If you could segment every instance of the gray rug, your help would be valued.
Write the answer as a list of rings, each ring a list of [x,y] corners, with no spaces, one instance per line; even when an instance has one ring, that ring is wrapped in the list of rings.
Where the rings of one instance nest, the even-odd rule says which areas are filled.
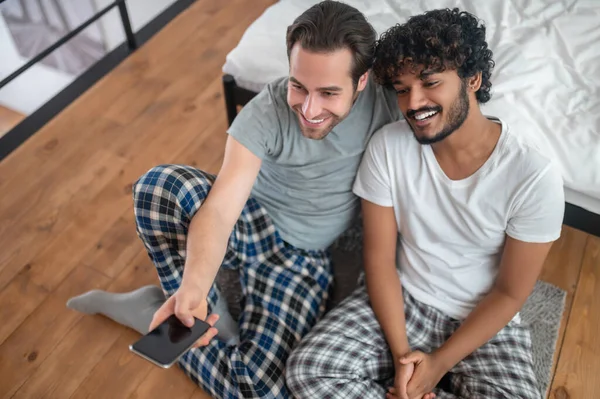
[[[550,374],[567,292],[546,282],[538,281],[533,292],[524,306],[521,312],[522,323],[528,325],[532,333],[534,371],[536,375],[540,390],[545,398],[550,380]],[[328,305],[329,310],[338,304],[353,291],[362,269],[361,248],[361,233],[358,227],[352,228],[332,246],[332,251],[335,279],[333,295]],[[230,311],[236,320],[239,316],[241,299],[238,272],[221,269],[217,276],[217,283],[226,297]]]

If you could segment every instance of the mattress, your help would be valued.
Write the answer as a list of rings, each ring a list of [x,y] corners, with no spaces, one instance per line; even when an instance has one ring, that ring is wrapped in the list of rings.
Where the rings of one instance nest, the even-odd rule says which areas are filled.
[[[456,6],[479,17],[486,24],[488,44],[494,53],[495,66],[492,76],[492,99],[481,107],[485,114],[498,116],[555,160],[563,175],[567,201],[600,215],[600,22],[600,0],[567,0],[559,2],[552,0],[488,0],[484,1],[452,0],[411,1],[403,0],[344,0],[363,12],[379,34],[395,24],[406,21],[408,17],[432,9]],[[253,91],[259,91],[271,80],[288,74],[288,65],[285,40],[286,27],[302,12],[318,0],[281,0],[270,7],[247,29],[237,46],[227,56],[222,72],[233,75],[238,85]]]

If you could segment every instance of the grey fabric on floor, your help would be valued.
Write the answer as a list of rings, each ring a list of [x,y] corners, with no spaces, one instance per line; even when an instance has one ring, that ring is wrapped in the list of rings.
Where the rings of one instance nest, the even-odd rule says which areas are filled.
[[[525,304],[521,312],[522,323],[528,325],[532,334],[534,372],[539,383],[540,391],[545,396],[549,383],[552,364],[567,292],[546,282],[538,281],[533,292]],[[332,253],[334,269],[334,290],[327,309],[333,308],[354,290],[357,279],[362,270],[362,239],[359,221],[351,228],[332,245]],[[225,295],[231,315],[237,320],[242,306],[240,293],[241,289],[237,271],[221,269],[217,276],[217,283],[221,291]]]
[[[543,281],[538,281],[533,292],[524,306],[521,312],[522,322],[529,326],[532,335],[533,355],[533,361],[534,371],[540,387],[540,391],[545,394],[549,386],[550,374],[555,350],[566,299],[566,292],[558,287]]]

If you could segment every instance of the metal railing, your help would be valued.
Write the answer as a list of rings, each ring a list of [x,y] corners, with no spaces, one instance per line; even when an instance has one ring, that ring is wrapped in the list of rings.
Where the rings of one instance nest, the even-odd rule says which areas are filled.
[[[68,33],[55,43],[42,51],[25,64],[0,82],[0,89],[9,83],[38,62],[47,56],[53,51],[75,36],[91,24],[116,7],[118,8],[125,34],[128,47],[131,50],[135,50],[137,47],[136,39],[132,30],[128,12],[125,0],[117,0],[108,5],[83,23]]]

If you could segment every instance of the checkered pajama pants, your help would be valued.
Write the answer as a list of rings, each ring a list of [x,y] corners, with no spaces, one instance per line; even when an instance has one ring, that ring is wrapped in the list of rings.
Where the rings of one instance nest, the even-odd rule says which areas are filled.
[[[178,364],[191,379],[216,398],[288,398],[289,394],[285,386],[284,367],[290,352],[323,314],[333,276],[328,253],[320,251],[304,251],[293,247],[283,241],[263,208],[252,197],[247,202],[231,235],[222,267],[239,270],[243,297],[242,310],[240,317],[240,345],[230,346],[215,338],[207,347],[188,350]],[[174,294],[181,283],[186,253],[186,236],[191,219],[201,206],[211,187],[215,177],[191,167],[175,165],[162,165],[152,169],[142,176],[134,186],[134,205],[138,233],[157,269],[161,284],[167,296]],[[214,284],[207,298],[209,310],[213,308],[220,294]]]
[[[326,316],[305,338],[289,359],[287,366],[287,383],[292,394],[298,398],[383,399],[388,388],[393,386],[394,378],[393,360],[381,328],[371,307],[365,285],[361,284],[354,293]],[[473,398],[491,399],[498,398],[541,398],[532,367],[530,336],[528,330],[511,322],[491,340],[455,366],[443,379],[434,392],[438,399]],[[419,302],[403,289],[407,334],[411,349],[429,353],[442,345],[459,326],[459,322],[446,316],[437,310]]]

